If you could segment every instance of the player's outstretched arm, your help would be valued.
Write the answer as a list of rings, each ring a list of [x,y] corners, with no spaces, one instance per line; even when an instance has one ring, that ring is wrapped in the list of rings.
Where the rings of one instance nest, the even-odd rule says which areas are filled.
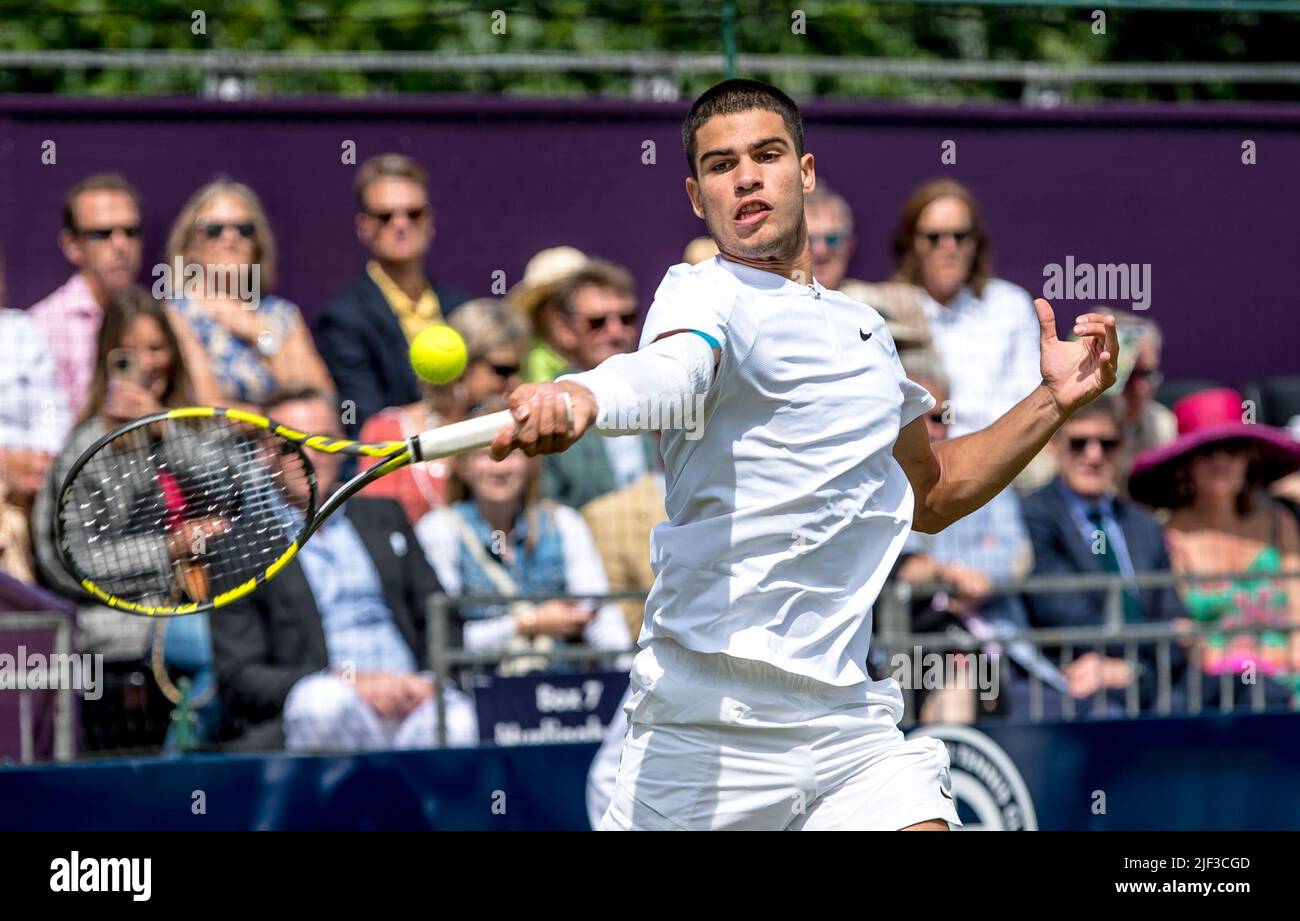
[[[685,423],[693,417],[683,411],[687,404],[708,391],[720,359],[717,344],[709,337],[682,330],[664,334],[637,352],[613,355],[593,370],[562,377],[553,384],[524,385],[509,397],[515,425],[504,427],[491,448],[497,460],[517,448],[530,455],[563,451],[590,429],[604,435],[630,434]]]
[[[1063,342],[1056,337],[1054,316],[1050,303],[1040,298],[1034,302],[1040,325],[1041,385],[985,430],[930,446],[922,417],[903,427],[893,453],[906,473],[915,493],[914,529],[933,534],[983,505],[1006,487],[1042,449],[1055,431],[1079,408],[1097,398],[1115,382],[1119,348],[1113,316],[1092,313],[1079,316],[1074,327],[1078,340]]]

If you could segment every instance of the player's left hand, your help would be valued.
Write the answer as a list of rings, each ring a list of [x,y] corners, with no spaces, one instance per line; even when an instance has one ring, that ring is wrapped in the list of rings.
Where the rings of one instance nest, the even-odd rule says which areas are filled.
[[[1115,383],[1119,349],[1114,316],[1096,313],[1078,315],[1073,331],[1079,338],[1070,342],[1057,339],[1054,311],[1048,301],[1039,297],[1034,303],[1040,324],[1040,368],[1043,380],[1064,416],[1068,416],[1097,397]]]

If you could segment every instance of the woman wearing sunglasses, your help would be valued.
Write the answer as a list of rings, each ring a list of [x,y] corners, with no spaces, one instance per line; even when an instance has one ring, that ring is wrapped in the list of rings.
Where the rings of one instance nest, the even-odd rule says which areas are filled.
[[[521,383],[521,365],[529,344],[530,328],[523,316],[500,301],[482,297],[460,305],[447,321],[466,341],[468,359],[465,371],[456,381],[446,385],[421,384],[424,400],[407,406],[391,407],[369,417],[361,428],[360,441],[403,440],[428,429],[464,418],[465,409],[494,397],[503,398]],[[400,502],[413,526],[432,509],[443,505],[446,499],[450,466],[440,460],[404,468],[377,481],[366,489],[363,495],[392,497]],[[379,461],[361,458],[358,469],[363,470]]]
[[[276,246],[267,218],[254,191],[241,183],[221,179],[202,186],[185,204],[170,231],[167,248],[168,266],[183,266],[184,278],[172,273],[171,303],[173,312],[201,343],[219,383],[224,404],[255,408],[277,392],[307,388],[332,393],[334,385],[295,303],[269,293],[276,281]]]
[[[975,198],[966,187],[948,178],[925,182],[907,200],[893,240],[894,281],[916,285],[921,291],[921,305],[932,341],[950,380],[952,408],[949,436],[954,438],[988,427],[1040,384],[1039,349],[1040,327],[1030,294],[1019,286],[993,276],[989,237]],[[1031,464],[1014,482],[1025,489],[1045,483],[1053,473],[1045,460]]]

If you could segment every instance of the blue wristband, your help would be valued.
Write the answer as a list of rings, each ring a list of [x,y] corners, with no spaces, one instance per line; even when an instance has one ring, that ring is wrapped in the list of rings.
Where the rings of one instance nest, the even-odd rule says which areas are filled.
[[[695,334],[703,338],[712,348],[720,351],[721,347],[719,342],[715,338],[708,334],[701,331],[692,329],[687,331]]]

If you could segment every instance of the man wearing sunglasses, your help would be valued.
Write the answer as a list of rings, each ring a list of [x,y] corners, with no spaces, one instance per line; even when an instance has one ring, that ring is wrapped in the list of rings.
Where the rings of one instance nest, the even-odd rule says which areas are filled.
[[[95,360],[95,345],[104,306],[116,292],[131,285],[138,275],[142,258],[141,219],[138,193],[124,178],[116,174],[96,174],[79,181],[68,191],[63,204],[59,248],[76,271],[64,284],[30,308],[29,314],[45,335],[55,359],[55,378],[68,406],[70,418],[77,416],[87,399]]]
[[[638,314],[633,277],[623,268],[601,260],[591,260],[563,281],[555,296],[556,307],[545,315],[549,328],[547,338],[553,349],[569,364],[566,373],[589,371],[612,356],[637,350]],[[658,448],[651,435],[639,434],[613,438],[589,439],[565,453],[546,456],[543,467],[543,492],[546,497],[578,509],[598,497],[631,484],[658,466]]]
[[[1054,575],[1108,572],[1125,575],[1170,569],[1170,561],[1160,525],[1150,513],[1117,495],[1118,466],[1123,444],[1123,405],[1119,396],[1105,395],[1075,412],[1057,431],[1047,446],[1060,471],[1050,484],[1023,500],[1022,508],[1035,551],[1034,575]],[[1094,650],[1079,647],[1071,664],[1063,668],[1075,698],[1090,697],[1104,688],[1114,707],[1123,706],[1125,688],[1136,680],[1142,707],[1152,706],[1156,688],[1155,651],[1151,645],[1140,647],[1136,669],[1125,659],[1122,645]],[[1049,628],[1099,627],[1106,621],[1105,593],[1070,591],[1027,595],[1032,625]],[[1166,622],[1187,616],[1177,593],[1171,587],[1124,591],[1121,614],[1126,623]]]
[[[364,162],[358,170],[355,186],[359,209],[355,219],[358,239],[372,255],[360,277],[329,303],[315,324],[316,344],[335,382],[341,398],[355,403],[355,421],[347,426],[349,437],[354,437],[369,416],[389,406],[404,406],[420,401],[421,393],[415,374],[406,361],[394,361],[394,356],[405,356],[411,340],[429,324],[444,322],[446,315],[466,299],[463,295],[432,283],[425,272],[425,260],[436,232],[426,173],[413,159],[399,154],[380,154]]]
[[[826,287],[840,290],[845,282],[862,284],[847,277],[848,266],[856,246],[852,212],[846,200],[822,181],[816,190],[805,197],[804,206],[813,276]]]

